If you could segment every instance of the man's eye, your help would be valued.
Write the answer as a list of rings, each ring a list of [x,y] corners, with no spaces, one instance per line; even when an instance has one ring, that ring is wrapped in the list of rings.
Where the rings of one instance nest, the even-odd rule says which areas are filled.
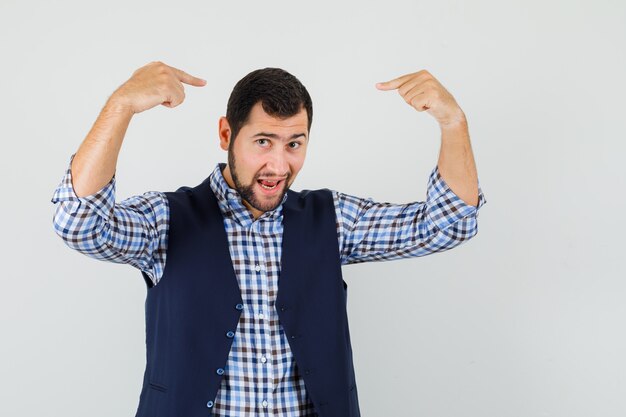
[[[300,143],[298,142],[292,142],[288,144],[291,149],[296,149],[300,147]]]
[[[259,145],[264,146],[268,144],[268,140],[266,139],[258,139],[257,142]]]

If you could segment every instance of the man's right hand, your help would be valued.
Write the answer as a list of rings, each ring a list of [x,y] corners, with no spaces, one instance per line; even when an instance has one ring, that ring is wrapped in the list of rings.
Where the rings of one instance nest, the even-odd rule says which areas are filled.
[[[122,106],[134,114],[150,109],[160,104],[172,108],[177,106],[185,100],[184,84],[200,87],[206,85],[206,81],[200,78],[194,77],[179,69],[167,65],[159,61],[154,61],[136,70],[128,81],[121,85],[110,97],[109,101]]]
[[[148,64],[140,68],[133,73],[130,79],[120,86],[109,98],[87,136],[79,148],[71,164],[71,173],[74,190],[78,197],[88,196],[99,190],[111,180],[115,173],[118,155],[128,126],[133,115],[161,104],[168,107],[174,107],[182,103],[185,97],[183,83],[195,86],[204,86],[207,81],[192,76],[180,70],[157,61]]]

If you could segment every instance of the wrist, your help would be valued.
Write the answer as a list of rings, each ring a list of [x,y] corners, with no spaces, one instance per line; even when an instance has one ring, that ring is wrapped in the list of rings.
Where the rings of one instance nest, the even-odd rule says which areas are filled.
[[[457,115],[453,116],[446,120],[439,123],[441,130],[450,130],[467,129],[468,123],[464,113],[462,111]]]
[[[130,103],[124,99],[124,97],[114,93],[107,101],[105,105],[105,109],[111,112],[124,115],[131,116],[136,113],[134,109]]]

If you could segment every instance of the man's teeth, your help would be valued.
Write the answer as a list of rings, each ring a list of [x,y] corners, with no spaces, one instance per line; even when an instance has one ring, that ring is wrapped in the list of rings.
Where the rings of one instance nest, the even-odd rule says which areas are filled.
[[[275,188],[278,184],[278,182],[260,181],[259,180],[259,184],[265,189],[270,190]]]

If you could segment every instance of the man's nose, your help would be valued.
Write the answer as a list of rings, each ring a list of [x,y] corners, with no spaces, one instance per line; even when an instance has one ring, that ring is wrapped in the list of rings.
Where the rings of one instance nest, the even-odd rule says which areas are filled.
[[[282,176],[286,175],[289,171],[289,167],[286,156],[282,150],[275,150],[270,156],[266,164],[269,171],[274,175],[278,176]]]

